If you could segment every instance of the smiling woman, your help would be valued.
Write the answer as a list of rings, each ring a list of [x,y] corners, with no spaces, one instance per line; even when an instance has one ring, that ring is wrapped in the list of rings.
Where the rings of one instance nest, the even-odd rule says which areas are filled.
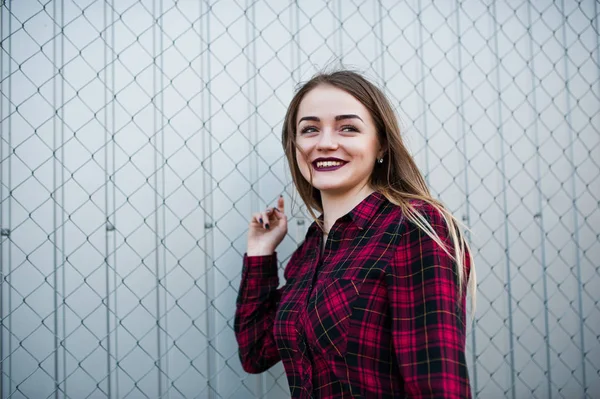
[[[381,158],[383,153],[373,121],[366,107],[347,92],[332,85],[324,84],[316,87],[305,95],[298,109],[298,120],[296,138],[296,158],[302,175],[316,189],[320,191],[322,196],[330,197],[323,202],[332,204],[335,199],[365,198],[372,190],[368,183],[374,167],[376,158]],[[326,212],[326,217],[335,215]]]
[[[283,126],[282,141],[295,186],[314,218],[304,241],[294,253],[285,269],[286,284],[279,289],[276,249],[288,230],[283,197],[279,198],[277,207],[253,214],[251,219],[235,318],[235,329],[242,365],[249,373],[261,373],[282,359],[293,398],[395,397],[428,398],[470,398],[471,394],[465,355],[466,319],[466,286],[470,279],[474,301],[475,272],[469,249],[457,220],[431,195],[423,177],[405,146],[391,105],[380,90],[359,74],[348,70],[316,75],[300,88],[290,103]]]

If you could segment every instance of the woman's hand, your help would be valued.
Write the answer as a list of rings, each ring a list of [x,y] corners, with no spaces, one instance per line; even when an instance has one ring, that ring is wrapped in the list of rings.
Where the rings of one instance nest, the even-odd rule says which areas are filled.
[[[272,255],[287,233],[287,217],[284,212],[284,200],[281,195],[277,202],[277,207],[267,209],[262,212],[253,213],[249,227],[248,235],[247,256]]]

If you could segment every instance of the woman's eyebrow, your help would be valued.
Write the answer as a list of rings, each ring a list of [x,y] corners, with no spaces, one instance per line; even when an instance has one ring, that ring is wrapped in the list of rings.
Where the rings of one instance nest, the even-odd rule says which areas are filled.
[[[314,121],[318,122],[321,120],[318,117],[314,116],[304,116],[306,117],[302,117],[298,122],[298,124],[304,120]]]
[[[339,115],[335,116],[335,120],[338,121],[348,119],[358,119],[362,121],[364,123],[363,119],[358,116],[359,115],[353,114],[341,114],[343,115]],[[320,118],[319,118],[315,116],[303,116],[298,122],[299,125],[302,121],[306,120],[320,122]]]
[[[358,115],[354,114],[342,114],[344,115],[339,115],[335,117],[335,120],[338,121],[348,119],[358,119],[362,121],[364,124],[364,121]]]

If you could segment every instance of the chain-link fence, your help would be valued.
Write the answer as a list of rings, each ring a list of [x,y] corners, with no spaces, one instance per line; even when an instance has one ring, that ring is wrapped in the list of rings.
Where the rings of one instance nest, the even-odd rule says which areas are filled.
[[[281,364],[259,376],[246,375],[239,362],[232,327],[249,215],[283,195],[294,197],[279,140],[283,116],[296,84],[325,66],[339,63],[362,70],[386,90],[402,119],[407,140],[434,193],[471,227],[479,280],[478,311],[467,341],[472,387],[479,398],[600,398],[599,296],[600,234],[600,106],[598,1],[481,1],[440,1],[112,0],[1,1],[0,155],[1,295],[1,398],[289,397]],[[296,200],[289,234],[278,250],[282,268],[310,222]]]

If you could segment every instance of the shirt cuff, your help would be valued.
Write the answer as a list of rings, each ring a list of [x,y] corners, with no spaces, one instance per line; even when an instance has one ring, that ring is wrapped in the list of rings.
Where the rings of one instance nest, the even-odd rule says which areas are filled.
[[[276,253],[271,255],[259,256],[248,256],[244,254],[242,278],[240,288],[238,295],[237,304],[245,306],[264,301],[271,295],[272,291],[276,290],[279,284],[279,279],[277,271],[277,258]]]
[[[243,269],[246,277],[253,278],[270,278],[276,276],[278,267],[277,262],[277,252],[270,255],[252,256],[248,256],[246,252],[244,255],[243,264]]]

